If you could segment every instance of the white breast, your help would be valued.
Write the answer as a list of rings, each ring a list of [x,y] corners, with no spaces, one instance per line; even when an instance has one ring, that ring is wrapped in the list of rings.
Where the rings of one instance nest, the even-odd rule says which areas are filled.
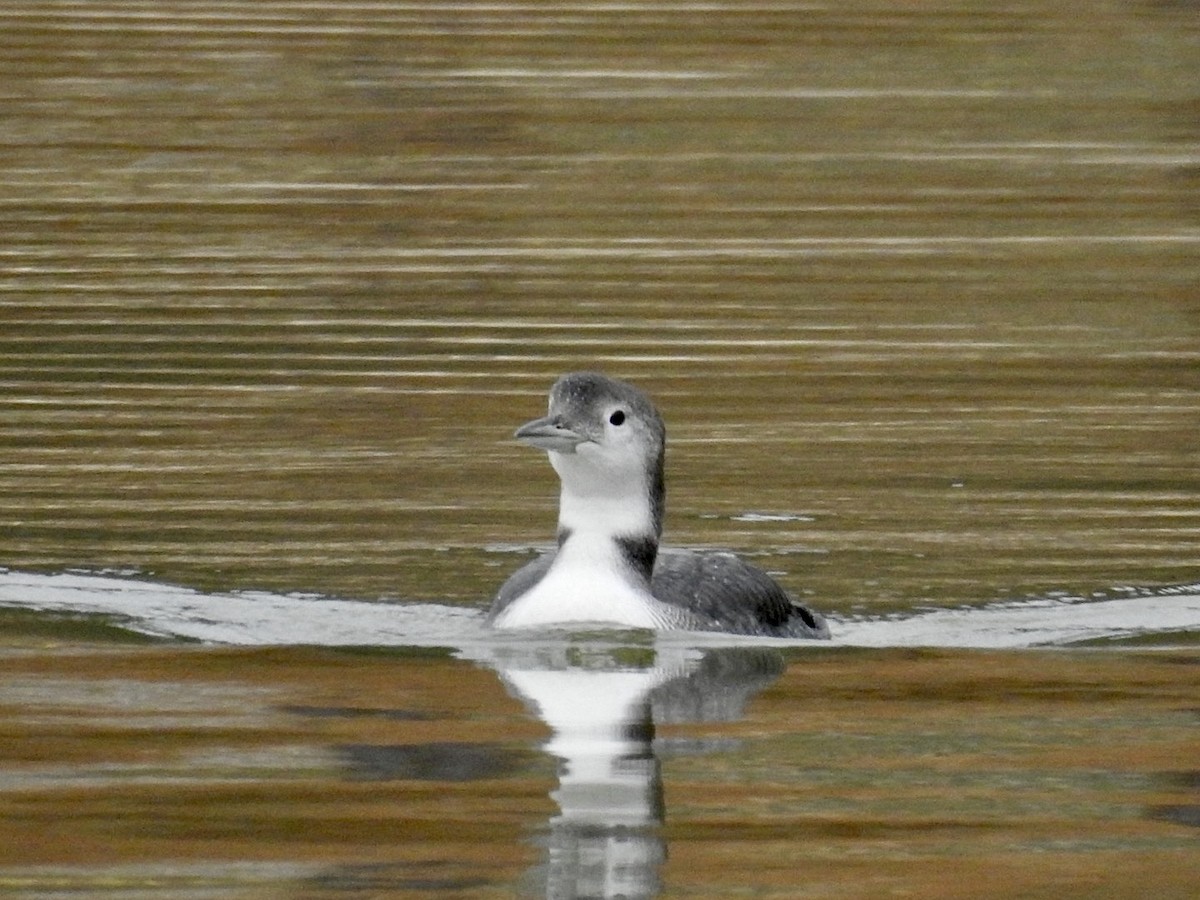
[[[513,602],[496,618],[494,625],[502,629],[593,622],[644,628],[661,628],[669,626],[658,608],[659,604],[644,586],[639,585],[626,568],[613,540],[576,532],[560,549],[553,564],[541,581]]]

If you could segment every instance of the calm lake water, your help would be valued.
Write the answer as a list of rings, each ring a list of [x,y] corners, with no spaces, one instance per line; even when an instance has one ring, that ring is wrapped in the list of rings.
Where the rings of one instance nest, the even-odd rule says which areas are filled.
[[[1199,20],[1192,2],[994,3],[488,3],[114,2],[8,4],[0,16],[0,893],[22,897],[1018,897],[1194,897],[1200,547],[1200,126],[1195,103]],[[837,624],[832,646],[703,645],[637,634],[491,640],[477,620],[495,586],[553,537],[557,483],[544,457],[511,441],[560,372],[588,366],[634,381],[655,397],[669,425],[667,543],[730,548],[753,558]]]

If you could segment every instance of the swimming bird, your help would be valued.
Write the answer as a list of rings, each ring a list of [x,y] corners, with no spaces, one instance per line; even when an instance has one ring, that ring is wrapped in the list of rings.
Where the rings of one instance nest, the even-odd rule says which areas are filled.
[[[552,626],[576,623],[783,637],[827,638],[830,632],[822,616],[794,600],[768,575],[728,552],[659,550],[665,504],[664,458],[666,437],[664,422],[650,399],[636,387],[593,371],[565,373],[550,390],[548,415],[519,427],[514,437],[546,453],[561,482],[556,549],[526,564],[503,583],[493,601],[487,618],[497,628]]]

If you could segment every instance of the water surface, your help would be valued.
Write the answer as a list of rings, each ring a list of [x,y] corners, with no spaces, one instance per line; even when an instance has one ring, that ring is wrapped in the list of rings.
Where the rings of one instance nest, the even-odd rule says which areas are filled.
[[[303,896],[778,897],[912,893],[934,896],[1137,896],[1150,885],[1157,896],[1188,897],[1195,884],[1195,654],[1175,636],[1161,649],[965,649],[927,621],[925,635],[943,633],[944,647],[855,648],[883,623],[836,622],[844,641],[793,643],[646,634],[491,635],[445,606],[420,627],[417,609],[267,595],[206,599],[192,592],[107,579],[8,575],[3,602],[42,591],[37,616],[9,608],[7,650],[0,656],[3,744],[0,884],[13,896]],[[160,642],[137,648],[118,620],[70,611],[92,602],[127,603],[139,593],[145,622],[167,623],[163,610],[192,611],[197,627],[222,628],[244,646]],[[1054,621],[1057,611],[1037,604],[1010,614],[1031,632]],[[409,641],[392,646],[340,646],[349,628]],[[1185,615],[1193,636],[1200,613],[1200,590],[1162,606]],[[264,646],[286,630],[276,611],[287,611],[305,645]],[[983,609],[961,613],[979,637],[996,631]],[[1079,600],[1073,620],[1087,620],[1094,604]],[[54,613],[51,593],[76,595]],[[248,621],[233,620],[237,600]]]
[[[597,895],[606,869],[557,862],[608,859],[645,896],[1191,896],[1194,892],[1195,588],[1200,576],[1200,381],[1194,11],[1187,3],[1115,1],[1088,5],[805,3],[23,3],[0,11],[0,538],[3,640],[0,883],[16,896],[511,896],[515,893]],[[843,629],[836,647],[774,648],[775,658],[591,636],[514,664],[473,629],[491,590],[553,535],[556,484],[544,458],[510,441],[560,371],[587,365],[636,381],[654,395],[669,423],[667,541],[733,549],[753,557]],[[571,757],[520,672],[554,671],[562,656],[645,695],[610,713],[599,759]],[[594,794],[623,797],[631,842],[576,817]],[[745,690],[718,710],[687,703],[690,688],[732,681]],[[570,779],[614,764],[619,783]],[[613,837],[607,856],[579,835]]]

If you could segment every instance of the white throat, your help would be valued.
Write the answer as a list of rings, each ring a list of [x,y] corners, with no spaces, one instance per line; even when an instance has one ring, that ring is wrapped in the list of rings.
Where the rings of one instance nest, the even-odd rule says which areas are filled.
[[[632,473],[599,465],[590,455],[588,446],[583,444],[575,454],[549,453],[550,460],[561,480],[558,526],[560,530],[569,529],[574,533],[586,533],[617,538],[658,537],[652,507],[647,473],[640,471]]]
[[[656,537],[652,513],[644,495],[636,498],[594,496],[580,496],[570,491],[564,486],[560,496],[558,527],[560,534],[565,530],[576,536],[612,541],[622,538]]]

